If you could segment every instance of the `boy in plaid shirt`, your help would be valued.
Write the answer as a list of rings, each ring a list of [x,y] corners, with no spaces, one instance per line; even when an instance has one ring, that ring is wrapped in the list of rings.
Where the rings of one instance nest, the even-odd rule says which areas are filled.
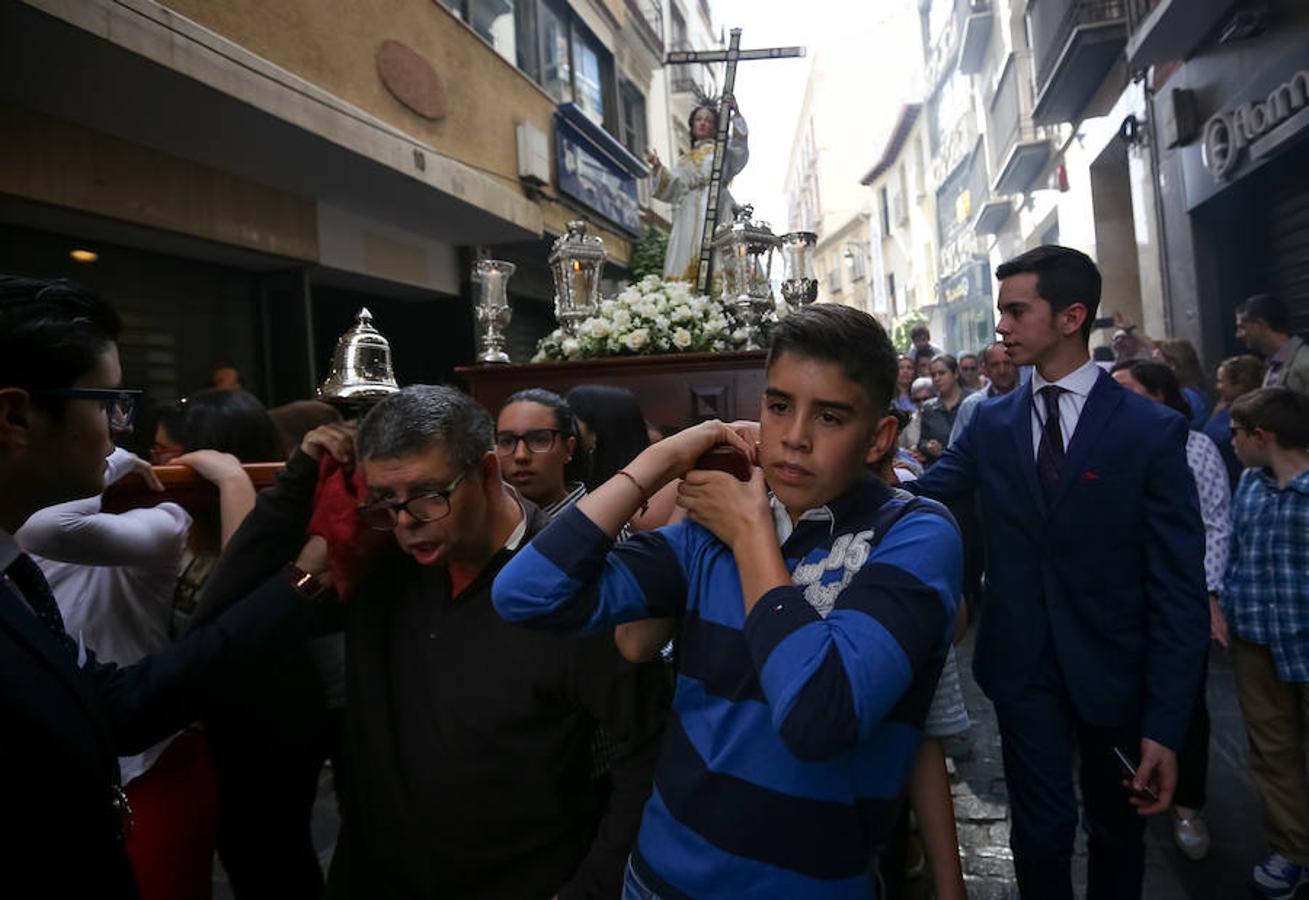
[[[1305,748],[1309,725],[1309,449],[1309,398],[1283,387],[1259,389],[1237,400],[1231,408],[1232,444],[1245,466],[1232,506],[1232,545],[1221,602],[1230,634],[1232,659],[1250,746],[1250,772],[1265,808],[1265,822],[1272,853],[1252,869],[1253,887],[1262,898],[1293,898],[1299,886],[1309,882],[1309,787],[1305,774]]]

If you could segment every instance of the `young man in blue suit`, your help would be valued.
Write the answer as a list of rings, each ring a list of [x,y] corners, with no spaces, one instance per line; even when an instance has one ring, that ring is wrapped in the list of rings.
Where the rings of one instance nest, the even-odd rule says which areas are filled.
[[[1030,382],[980,408],[959,439],[912,489],[943,500],[979,493],[985,528],[986,600],[976,640],[974,675],[996,707],[1012,814],[1011,843],[1021,895],[1038,900],[1072,898],[1070,863],[1078,815],[1072,768],[1080,760],[1080,783],[1090,850],[1088,898],[1140,897],[1144,865],[1143,817],[1169,809],[1176,781],[1176,752],[1184,739],[1206,653],[1208,618],[1203,566],[1204,534],[1196,490],[1185,456],[1187,424],[1180,415],[1123,389],[1090,359],[1087,342],[1100,298],[1101,276],[1088,256],[1067,248],[1043,245],[999,266],[998,333],[1015,365],[1035,367]]]

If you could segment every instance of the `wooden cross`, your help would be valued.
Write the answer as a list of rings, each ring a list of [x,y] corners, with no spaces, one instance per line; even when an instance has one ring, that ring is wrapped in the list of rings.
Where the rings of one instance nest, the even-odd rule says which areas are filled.
[[[698,271],[698,291],[705,294],[708,289],[711,265],[713,233],[716,225],[726,147],[733,110],[720,101],[717,132],[711,168]],[[665,65],[691,63],[726,62],[723,95],[733,94],[737,62],[742,61],[801,57],[805,55],[805,48],[801,46],[740,50],[741,28],[733,28],[730,33],[730,43],[726,50],[704,51],[669,51],[665,59]]]

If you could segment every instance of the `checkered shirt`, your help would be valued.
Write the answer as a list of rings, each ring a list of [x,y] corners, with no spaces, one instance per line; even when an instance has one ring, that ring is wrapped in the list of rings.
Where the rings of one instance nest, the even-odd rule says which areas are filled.
[[[1271,474],[1261,469],[1247,469],[1241,477],[1232,506],[1232,545],[1220,603],[1235,633],[1246,641],[1270,647],[1280,679],[1290,682],[1309,682],[1309,471],[1305,471],[1281,488]]]

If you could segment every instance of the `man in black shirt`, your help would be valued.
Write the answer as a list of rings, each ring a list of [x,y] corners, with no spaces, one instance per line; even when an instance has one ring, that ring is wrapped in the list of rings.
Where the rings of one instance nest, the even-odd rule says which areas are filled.
[[[413,386],[377,404],[360,426],[358,438],[339,425],[310,431],[275,488],[261,496],[211,579],[204,605],[210,608],[247,591],[249,582],[304,540],[323,452],[348,465],[361,461],[370,499],[360,514],[363,523],[395,534],[357,591],[341,608],[346,640],[346,754],[352,769],[342,797],[342,831],[329,880],[329,894],[374,897],[536,898],[615,897],[651,783],[653,765],[671,691],[663,664],[631,665],[619,657],[610,634],[584,642],[519,628],[500,619],[489,601],[494,575],[548,520],[536,507],[518,497],[501,479],[490,416],[475,401],[447,387]],[[599,724],[618,746],[608,804],[602,811],[592,782],[591,737]]]

